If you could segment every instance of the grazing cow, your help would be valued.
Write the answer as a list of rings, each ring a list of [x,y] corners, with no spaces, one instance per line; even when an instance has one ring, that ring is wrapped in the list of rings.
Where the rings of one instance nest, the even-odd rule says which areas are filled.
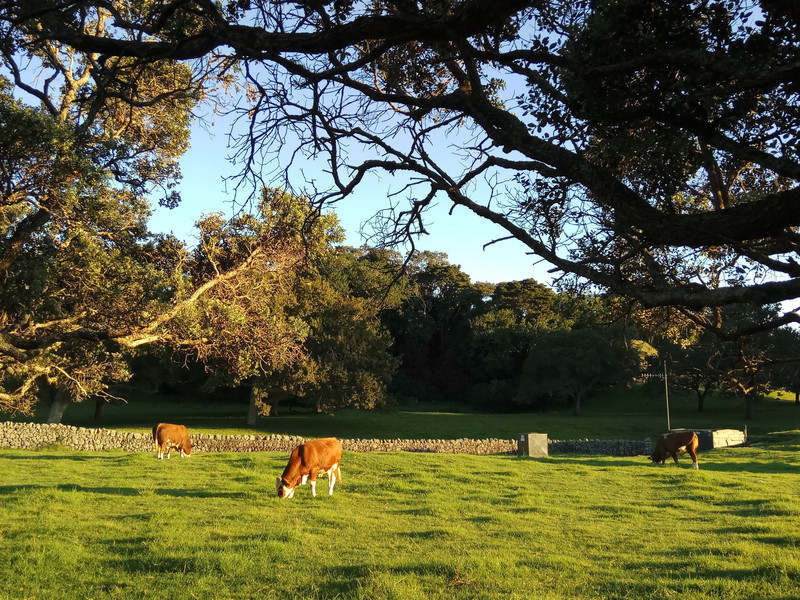
[[[662,434],[658,439],[653,453],[650,455],[650,459],[655,463],[665,464],[666,458],[671,455],[677,465],[679,465],[677,455],[680,452],[688,452],[692,459],[694,469],[699,469],[697,458],[697,451],[699,443],[697,434],[693,431],[681,431]]]
[[[153,438],[158,459],[162,460],[165,449],[167,452],[167,457],[169,460],[172,448],[179,449],[181,458],[191,456],[192,446],[186,427],[182,425],[163,423],[159,423],[153,427]]]
[[[326,473],[329,479],[328,489],[329,495],[332,495],[335,481],[342,481],[340,466],[342,451],[341,445],[335,437],[307,441],[293,450],[288,463],[281,477],[277,477],[277,494],[279,498],[293,498],[296,487],[310,481],[312,496],[316,496],[315,488],[317,476]]]

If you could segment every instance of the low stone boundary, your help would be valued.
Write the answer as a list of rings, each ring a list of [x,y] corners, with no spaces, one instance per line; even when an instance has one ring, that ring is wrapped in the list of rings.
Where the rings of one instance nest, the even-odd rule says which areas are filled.
[[[152,433],[133,433],[97,428],[87,428],[56,424],[1,422],[0,427],[0,447],[24,449],[37,449],[55,445],[61,445],[78,451],[99,451],[119,449],[132,452],[153,452]],[[340,439],[344,450],[359,452],[403,451],[418,452],[482,454],[517,454],[517,440],[494,439],[430,439],[424,440],[402,439],[391,440],[375,439]],[[303,437],[283,435],[221,435],[193,434],[189,431],[195,452],[244,452],[273,451],[288,452],[304,441]],[[629,441],[587,440],[549,440],[549,453],[599,454],[617,456],[630,456],[648,454],[653,450],[650,440]]]
[[[515,440],[493,439],[486,439],[478,440],[465,438],[452,440],[442,439],[424,439],[420,440],[408,439],[385,440],[371,439],[341,440],[343,449],[358,452],[403,451],[418,452],[449,453],[482,454],[516,454],[517,448]]]
[[[631,456],[650,455],[653,450],[653,445],[650,439],[638,440],[548,440],[548,453],[597,454],[615,456]]]

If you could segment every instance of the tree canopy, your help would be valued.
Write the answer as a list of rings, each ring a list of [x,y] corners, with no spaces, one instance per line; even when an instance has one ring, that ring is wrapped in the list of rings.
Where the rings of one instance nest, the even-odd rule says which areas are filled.
[[[425,230],[425,208],[442,197],[498,225],[498,238],[515,237],[563,274],[653,306],[674,305],[692,311],[735,303],[769,304],[795,299],[800,293],[800,270],[796,257],[800,220],[798,74],[800,67],[800,11],[786,0],[707,0],[675,3],[669,0],[445,0],[421,3],[380,0],[328,2],[256,0],[222,3],[199,0],[28,2],[1,0],[0,31],[5,65],[17,75],[16,86],[26,90],[20,58],[32,45],[56,44],[82,54],[96,90],[81,101],[110,97],[135,105],[131,69],[147,70],[163,64],[191,67],[193,82],[210,73],[225,74],[233,61],[240,66],[246,90],[237,109],[247,126],[236,157],[246,174],[262,177],[261,165],[283,151],[286,140],[296,140],[291,158],[303,154],[327,163],[331,176],[327,189],[315,180],[314,200],[325,204],[344,198],[373,170],[407,176],[407,205],[384,206],[385,242],[411,238]],[[796,312],[778,315],[771,325],[799,320]]]

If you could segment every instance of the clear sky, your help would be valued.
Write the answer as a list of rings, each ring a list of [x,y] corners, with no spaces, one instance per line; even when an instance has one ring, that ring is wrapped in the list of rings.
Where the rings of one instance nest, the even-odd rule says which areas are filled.
[[[499,282],[533,278],[542,283],[550,283],[552,276],[547,273],[548,265],[527,254],[527,247],[515,240],[506,240],[483,249],[483,245],[506,234],[502,229],[461,207],[457,208],[452,215],[448,214],[449,206],[443,201],[428,214],[427,235],[417,240],[418,249],[445,252],[450,262],[459,266],[475,282]],[[194,224],[203,213],[222,212],[229,217],[232,213],[232,191],[226,191],[222,178],[239,172],[226,158],[230,153],[227,147],[227,126],[220,124],[212,127],[210,132],[199,126],[193,129],[190,148],[181,161],[183,180],[180,186],[182,204],[174,210],[156,207],[150,222],[151,229],[159,232],[172,233],[190,243],[194,241]],[[334,210],[346,232],[348,245],[361,246],[365,241],[359,234],[362,224],[380,209],[388,206],[387,193],[398,186],[387,173],[379,180],[364,183],[352,196],[339,203]],[[324,177],[321,164],[316,177]]]
[[[503,230],[459,206],[452,215],[448,214],[450,206],[445,199],[427,213],[426,229],[430,234],[416,240],[417,249],[444,252],[452,264],[458,265],[475,282],[501,282],[533,278],[542,283],[550,284],[553,276],[547,273],[549,265],[527,254],[527,247],[515,240],[505,240],[483,249],[483,245],[506,235]],[[194,243],[194,224],[203,213],[220,212],[231,217],[233,193],[227,190],[222,178],[235,174],[240,170],[226,159],[229,154],[227,133],[231,126],[224,118],[207,116],[204,123],[197,122],[192,130],[191,147],[181,160],[183,179],[179,187],[182,198],[181,206],[171,210],[156,206],[150,222],[150,230],[173,234],[189,243]],[[401,184],[386,173],[380,179],[367,180],[348,198],[333,208],[348,236],[345,244],[361,247],[366,241],[359,233],[363,224],[379,210],[389,206],[388,193],[399,190]],[[322,178],[324,165],[310,165],[311,177]],[[16,92],[23,101],[32,101],[27,94]]]

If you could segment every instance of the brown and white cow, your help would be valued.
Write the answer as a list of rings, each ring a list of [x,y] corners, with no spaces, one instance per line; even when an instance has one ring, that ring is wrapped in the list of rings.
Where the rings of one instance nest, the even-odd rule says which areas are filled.
[[[654,450],[650,457],[653,463],[659,463],[664,464],[667,457],[671,455],[677,465],[679,465],[677,455],[680,452],[687,452],[691,457],[693,461],[693,469],[699,469],[697,457],[697,451],[699,443],[697,434],[693,431],[680,431],[662,434],[658,439]]]
[[[192,445],[186,427],[182,425],[163,423],[159,423],[153,427],[153,438],[158,459],[162,460],[165,449],[167,452],[167,457],[169,460],[172,448],[179,449],[181,458],[190,456],[192,451]]]
[[[328,490],[329,495],[332,495],[335,481],[342,481],[340,466],[342,451],[341,445],[336,438],[332,437],[308,441],[295,448],[292,452],[288,463],[281,477],[278,477],[276,482],[278,498],[293,498],[296,487],[310,481],[312,496],[316,496],[316,479],[318,475],[327,474],[329,479]]]

